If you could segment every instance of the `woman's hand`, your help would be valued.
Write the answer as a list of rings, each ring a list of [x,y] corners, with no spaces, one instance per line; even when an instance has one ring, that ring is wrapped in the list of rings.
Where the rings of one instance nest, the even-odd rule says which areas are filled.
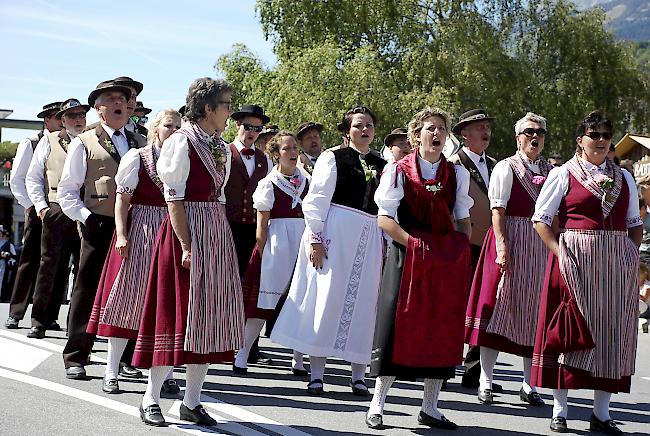
[[[505,243],[496,243],[496,253],[497,253],[496,257],[495,262],[499,267],[501,273],[505,272],[509,269],[510,265],[509,251]]]
[[[181,263],[182,267],[187,268],[185,269],[190,269],[191,265],[191,251],[189,250],[183,250],[182,254]]]
[[[116,239],[115,249],[120,256],[124,258],[128,258],[128,241],[126,237],[118,235]]]
[[[309,256],[312,263],[315,269],[322,269],[324,263],[324,259],[327,259],[327,253],[325,247],[320,243],[315,243],[311,245]]]

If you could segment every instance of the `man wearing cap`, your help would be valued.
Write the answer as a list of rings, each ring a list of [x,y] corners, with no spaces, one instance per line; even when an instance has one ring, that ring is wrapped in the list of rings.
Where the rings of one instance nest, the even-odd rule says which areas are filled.
[[[296,131],[296,137],[298,140],[301,151],[298,166],[301,170],[309,175],[311,175],[316,161],[322,152],[321,135],[323,128],[322,124],[311,122],[307,122],[300,125]]]
[[[114,214],[116,191],[115,177],[121,157],[131,148],[145,146],[144,138],[124,128],[128,120],[127,101],[132,93],[130,88],[110,80],[102,82],[89,94],[88,103],[96,109],[101,122],[95,129],[86,131],[71,141],[58,188],[57,199],[64,213],[73,220],[80,222],[82,240],[78,275],[69,307],[68,339],[63,354],[67,378],[86,379],[85,365],[92,349],[94,337],[86,333],[86,329],[103,265],[115,226]]]
[[[33,156],[34,150],[43,136],[50,133],[61,129],[61,120],[55,116],[60,108],[62,102],[54,102],[45,105],[37,117],[43,119],[44,129],[36,135],[27,138],[20,142],[15,156],[10,178],[10,188],[17,201],[25,210],[25,217],[22,242],[23,243],[10,302],[9,316],[4,325],[7,329],[17,329],[20,321],[24,316],[33,292],[40,259],[40,250],[42,226],[33,204],[29,198],[25,184],[26,175]],[[57,324],[51,327],[61,329]]]
[[[276,135],[279,131],[279,126],[272,124],[270,124],[265,126],[263,130],[260,133],[255,143],[255,147],[261,151],[265,153],[266,145],[271,138]]]
[[[383,158],[388,162],[395,162],[410,154],[411,148],[407,139],[407,130],[403,128],[397,128],[392,130],[392,132],[384,138],[384,146],[381,153]]]
[[[265,154],[253,145],[263,130],[263,126],[271,120],[259,105],[244,105],[241,109],[231,115],[237,126],[237,135],[234,141],[229,145],[232,156],[231,171],[225,187],[226,205],[226,213],[232,232],[238,260],[240,277],[243,277],[251,255],[256,242],[256,212],[253,208],[253,201],[252,196],[259,182],[263,178],[271,171],[273,164]],[[270,363],[270,359],[259,353],[256,341],[249,355],[248,363]]]
[[[64,214],[56,200],[58,184],[61,177],[69,143],[86,129],[86,114],[90,106],[81,104],[76,98],[65,100],[56,116],[62,120],[63,128],[59,131],[46,134],[37,145],[26,178],[26,185],[28,194],[42,223],[41,252],[41,259],[35,286],[31,316],[33,325],[27,336],[32,338],[41,339],[45,336],[46,327],[58,318],[59,309],[65,292],[68,275],[68,266],[70,257],[76,250],[75,257],[78,256],[79,238],[74,221]]]
[[[463,147],[455,154],[449,158],[450,162],[464,166],[470,172],[470,182],[469,195],[474,200],[474,204],[470,210],[470,219],[472,227],[471,238],[472,271],[476,268],[485,235],[491,224],[491,211],[488,195],[489,179],[496,160],[486,155],[485,151],[489,145],[491,137],[491,123],[494,118],[489,116],[484,109],[473,109],[462,114],[457,124],[452,128],[452,132],[458,137],[462,137]],[[462,380],[462,385],[466,387],[478,387],[480,374],[479,347],[470,347],[465,358],[465,364],[466,370]],[[493,385],[493,391],[498,392],[502,388],[498,385]]]
[[[145,126],[146,122],[148,121],[147,116],[152,110],[144,106],[144,104],[140,101],[136,101],[136,105],[134,111],[132,121],[134,121],[136,127],[136,131],[142,135],[146,138],[148,131]]]

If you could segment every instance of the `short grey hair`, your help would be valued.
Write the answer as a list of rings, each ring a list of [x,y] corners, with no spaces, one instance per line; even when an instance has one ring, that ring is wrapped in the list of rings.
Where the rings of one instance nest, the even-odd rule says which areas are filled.
[[[541,128],[546,129],[547,121],[543,116],[536,114],[532,112],[528,112],[524,117],[520,119],[515,123],[514,130],[516,135],[521,133],[520,129],[523,124],[527,122],[533,122],[539,124]]]

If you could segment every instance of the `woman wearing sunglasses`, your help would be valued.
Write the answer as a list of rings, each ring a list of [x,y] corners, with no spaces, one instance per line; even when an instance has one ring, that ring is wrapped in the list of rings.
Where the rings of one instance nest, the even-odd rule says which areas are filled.
[[[546,132],[546,118],[529,112],[515,124],[515,137],[517,149],[514,155],[496,164],[491,175],[488,193],[492,215],[492,225],[488,231],[483,246],[471,289],[466,315],[465,341],[472,346],[480,346],[481,373],[479,379],[478,401],[487,405],[493,402],[492,381],[493,371],[499,352],[505,352],[523,357],[524,379],[519,393],[521,400],[536,407],[545,404],[530,383],[533,349],[535,339],[540,292],[543,282],[547,249],[530,222],[539,193],[552,166],[540,155],[543,149]]]
[[[532,385],[553,389],[554,405],[550,429],[557,432],[567,432],[567,389],[594,389],[594,403],[589,430],[610,434],[622,434],[608,413],[611,393],[628,392],[634,371],[637,334],[639,247],[643,229],[634,179],[628,172],[615,165],[607,158],[612,136],[612,122],[603,112],[591,112],[580,124],[577,130],[577,154],[564,165],[551,171],[537,201],[533,218],[535,228],[550,251],[541,297],[536,339],[533,356]],[[560,230],[559,239],[550,227],[556,213]]]

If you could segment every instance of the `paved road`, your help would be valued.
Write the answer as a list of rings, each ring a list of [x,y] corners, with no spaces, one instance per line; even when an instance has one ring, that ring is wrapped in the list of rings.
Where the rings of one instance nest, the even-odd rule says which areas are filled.
[[[263,338],[260,345],[273,358],[274,366],[251,366],[247,377],[233,376],[228,365],[212,365],[205,384],[203,403],[219,423],[217,429],[209,430],[178,421],[179,398],[162,399],[161,405],[167,421],[177,423],[165,428],[153,428],[141,424],[137,409],[146,385],[146,380],[119,380],[125,394],[107,395],[100,391],[107,343],[98,338],[93,355],[94,364],[87,368],[90,381],[72,381],[65,378],[60,352],[65,342],[65,332],[50,332],[44,341],[25,338],[29,326],[24,320],[19,330],[0,329],[0,435],[130,435],[173,434],[300,435],[350,435],[373,434],[402,435],[446,433],[418,425],[416,419],[422,396],[422,385],[417,383],[396,383],[390,392],[383,422],[393,427],[386,430],[372,432],[363,424],[368,401],[351,395],[349,385],[349,367],[339,361],[329,362],[325,379],[327,394],[319,399],[305,394],[306,378],[296,377],[289,372],[290,358],[288,351]],[[542,408],[527,408],[518,398],[521,362],[517,357],[501,355],[494,376],[505,388],[494,406],[480,405],[476,399],[476,392],[460,387],[460,376],[450,382],[448,391],[441,394],[440,406],[446,416],[460,425],[459,430],[449,434],[478,436],[484,435],[553,434],[549,429],[552,399],[548,390],[540,390],[548,405]],[[612,414],[626,433],[648,435],[650,430],[650,334],[640,334],[637,356],[637,373],[634,377],[630,394],[615,395],[612,400]],[[575,434],[588,434],[588,421],[591,410],[591,391],[574,391],[570,393],[569,426]],[[6,319],[9,305],[0,303],[0,320]],[[184,369],[174,371],[180,385],[184,386]],[[60,322],[64,326],[67,306],[63,307]]]

